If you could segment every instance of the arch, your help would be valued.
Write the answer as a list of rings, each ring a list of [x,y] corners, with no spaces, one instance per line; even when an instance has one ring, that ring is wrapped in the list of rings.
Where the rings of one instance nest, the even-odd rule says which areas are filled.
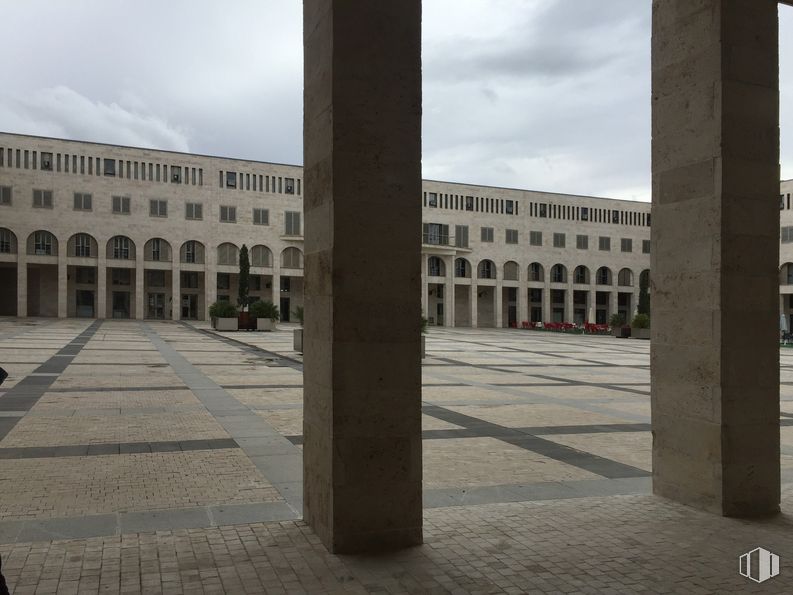
[[[226,265],[231,266],[238,265],[239,261],[239,249],[235,244],[226,242],[219,245],[217,249],[217,265]]]
[[[575,268],[574,273],[574,284],[590,284],[590,273],[589,268],[583,265],[580,265]]]
[[[445,264],[442,259],[436,256],[430,256],[428,259],[428,276],[441,277],[446,277]]]
[[[596,285],[612,285],[612,273],[609,268],[604,266],[599,268],[596,273]]]
[[[511,280],[515,281],[519,280],[519,266],[517,262],[511,261],[507,261],[503,267],[503,280]]]
[[[144,260],[149,261],[153,261],[170,262],[172,259],[172,252],[170,243],[166,240],[162,238],[153,238],[148,240],[144,246]]]
[[[117,260],[136,260],[136,250],[134,241],[126,236],[117,235],[109,239],[107,243],[107,258]]]
[[[251,261],[251,265],[258,267],[271,267],[273,263],[271,250],[266,245],[255,245],[250,249]]]
[[[550,275],[551,279],[550,279],[552,283],[567,283],[567,270],[565,266],[561,264],[556,264],[551,268]]]
[[[629,268],[624,268],[619,271],[618,276],[618,285],[625,287],[632,287],[634,283],[633,282],[633,273]]]
[[[483,279],[495,279],[497,278],[495,265],[492,260],[484,259],[478,265],[478,278]]]
[[[528,270],[528,277],[529,281],[544,282],[544,266],[537,262],[534,262],[529,265]]]
[[[455,261],[455,278],[471,278],[471,266],[468,260],[464,258],[456,258]]]
[[[648,269],[644,269],[646,270],[641,271],[639,278],[640,280],[640,284],[646,284],[647,287],[649,287],[650,281],[650,270]]]
[[[16,254],[18,250],[17,236],[9,229],[0,227],[0,254]]]
[[[80,232],[73,235],[66,244],[66,256],[74,256],[78,258],[99,258],[99,245],[94,237],[89,233]]]
[[[303,254],[297,247],[288,247],[281,252],[281,264],[282,268],[297,269],[303,269]]]
[[[28,236],[27,243],[27,255],[54,256],[58,256],[58,241],[54,234],[46,230],[38,230],[33,232]]]
[[[204,245],[202,242],[195,240],[187,240],[180,246],[180,262],[190,264],[205,264],[205,254],[206,250]]]

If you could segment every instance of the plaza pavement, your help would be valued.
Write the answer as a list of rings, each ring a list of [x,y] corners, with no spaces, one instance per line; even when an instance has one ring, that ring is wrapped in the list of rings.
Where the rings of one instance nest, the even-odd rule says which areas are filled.
[[[392,556],[329,556],[301,519],[302,361],[291,349],[291,325],[272,333],[213,333],[205,323],[26,319],[0,319],[0,362],[11,374],[0,390],[0,549],[4,571],[15,593],[297,593],[760,592],[792,592],[793,584],[793,506],[793,349],[781,355],[783,516],[757,523],[715,517],[650,496],[649,342],[515,330],[431,329],[423,372],[425,545]],[[760,586],[737,575],[737,555],[761,545],[782,556],[782,575]]]

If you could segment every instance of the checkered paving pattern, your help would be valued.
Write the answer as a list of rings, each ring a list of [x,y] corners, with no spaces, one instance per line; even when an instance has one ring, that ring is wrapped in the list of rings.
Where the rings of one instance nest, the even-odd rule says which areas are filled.
[[[0,553],[15,593],[510,593],[643,592],[688,593],[745,592],[753,585],[737,574],[737,555],[761,545],[781,555],[783,573],[755,592],[793,591],[784,560],[793,558],[791,522],[786,515],[760,524],[719,518],[650,497],[649,344],[641,341],[517,330],[431,329],[424,365],[423,412],[426,545],[399,554],[374,558],[330,556],[302,521],[302,358],[291,350],[291,326],[269,333],[213,333],[202,323],[0,319],[0,362],[12,375],[0,390]],[[783,510],[793,511],[793,350],[781,354]]]

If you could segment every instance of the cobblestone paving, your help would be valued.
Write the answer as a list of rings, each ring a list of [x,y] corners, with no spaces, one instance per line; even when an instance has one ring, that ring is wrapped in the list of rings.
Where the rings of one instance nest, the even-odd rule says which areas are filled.
[[[787,516],[754,523],[714,517],[650,496],[649,347],[647,342],[517,331],[431,329],[423,372],[425,512],[425,545],[396,555],[377,557],[329,556],[301,520],[302,371],[300,355],[292,352],[290,324],[273,333],[211,333],[205,324],[110,321],[0,319],[0,362],[12,375],[0,390],[0,555],[14,593],[638,593],[793,592],[793,575],[785,565],[793,556],[793,520]],[[781,356],[783,511],[793,513],[793,349]],[[782,556],[782,575],[760,587],[737,574],[737,555],[761,545]]]

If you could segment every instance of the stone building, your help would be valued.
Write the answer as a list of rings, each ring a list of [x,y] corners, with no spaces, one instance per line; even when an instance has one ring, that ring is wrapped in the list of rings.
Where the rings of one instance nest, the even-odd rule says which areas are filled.
[[[208,306],[217,299],[236,300],[238,249],[245,243],[251,252],[251,295],[276,302],[285,318],[303,301],[302,167],[11,134],[0,134],[0,315],[169,319],[205,319]],[[423,307],[432,325],[503,327],[525,321],[605,322],[613,311],[629,317],[636,308],[639,277],[649,268],[649,205],[635,202],[431,181],[424,181],[423,197],[422,261]]]

